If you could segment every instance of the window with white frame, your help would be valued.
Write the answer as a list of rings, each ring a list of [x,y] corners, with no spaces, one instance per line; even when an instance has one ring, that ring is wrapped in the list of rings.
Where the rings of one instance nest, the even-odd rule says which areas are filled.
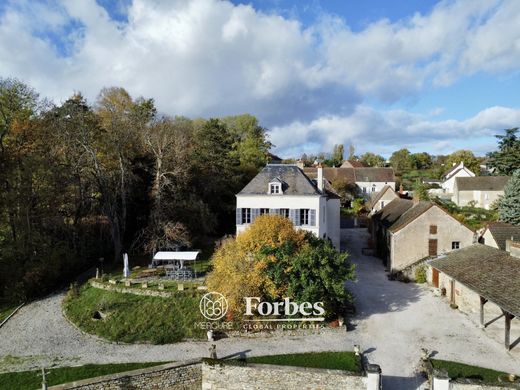
[[[376,190],[376,185],[374,185],[376,184],[372,185],[372,192],[375,192]]]
[[[269,214],[269,208],[260,208],[260,215],[267,214]]]
[[[242,219],[241,217],[242,224],[247,224],[251,223],[251,208],[242,208]]]
[[[289,209],[285,208],[283,208],[279,210],[279,214],[284,217],[287,218],[289,218]]]
[[[279,183],[270,183],[269,186],[269,194],[281,194],[281,184]]]
[[[460,242],[456,241],[453,241],[452,244],[452,250],[459,249],[460,247]]]

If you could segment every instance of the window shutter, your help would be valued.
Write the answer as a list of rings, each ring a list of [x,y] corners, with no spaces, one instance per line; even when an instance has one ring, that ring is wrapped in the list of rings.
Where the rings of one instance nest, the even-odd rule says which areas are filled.
[[[260,211],[260,209],[254,208],[256,209],[251,209],[251,222],[252,224],[258,215],[259,217]]]
[[[310,209],[309,212],[309,222],[311,226],[316,226],[316,210],[314,209]]]
[[[270,210],[269,208],[269,213],[270,215],[279,214],[279,209],[275,209],[271,208]]]
[[[300,209],[296,209],[294,210],[295,212],[295,226],[299,226],[301,225],[300,214]]]
[[[293,209],[289,209],[289,218],[295,227],[296,225],[297,227],[297,222],[296,218],[297,212],[299,210]]]
[[[241,208],[237,208],[236,211],[236,225],[241,225],[242,223],[242,210]]]

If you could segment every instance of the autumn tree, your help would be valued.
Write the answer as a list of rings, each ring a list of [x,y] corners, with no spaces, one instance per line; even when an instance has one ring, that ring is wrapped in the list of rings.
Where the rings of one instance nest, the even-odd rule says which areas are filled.
[[[344,145],[342,144],[335,144],[333,148],[332,154],[331,156],[332,164],[335,166],[339,166],[343,163],[344,159]]]

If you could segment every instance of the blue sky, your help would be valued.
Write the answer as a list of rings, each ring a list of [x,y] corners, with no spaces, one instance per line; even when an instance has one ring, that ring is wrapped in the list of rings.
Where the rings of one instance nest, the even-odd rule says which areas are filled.
[[[79,90],[93,103],[102,87],[123,86],[134,96],[153,97],[161,113],[194,117],[222,116],[247,112],[256,115],[269,131],[277,154],[289,156],[330,151],[335,143],[354,144],[358,153],[371,151],[387,155],[400,147],[444,155],[466,147],[481,156],[496,147],[494,136],[505,128],[520,126],[520,2],[515,0],[458,0],[442,1],[420,0],[369,1],[195,0],[41,0],[7,0],[0,3],[0,77],[18,77],[58,104]]]

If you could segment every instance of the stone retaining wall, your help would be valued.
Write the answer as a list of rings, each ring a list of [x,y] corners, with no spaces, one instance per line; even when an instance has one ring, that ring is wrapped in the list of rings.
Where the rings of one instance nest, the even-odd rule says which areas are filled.
[[[173,293],[171,292],[159,291],[147,289],[132,288],[126,287],[119,287],[115,285],[108,285],[97,281],[91,280],[90,285],[95,288],[122,293],[132,294],[136,295],[168,298],[172,297]]]
[[[180,363],[173,363],[115,374],[98,377],[50,387],[49,390],[127,390],[131,389],[154,390],[158,389],[165,390],[198,390],[202,388],[202,373],[200,360],[193,360]]]
[[[367,377],[339,370],[313,369],[309,368],[256,364],[241,365],[225,363],[202,363],[202,390],[229,390],[256,389],[281,389],[294,390],[307,389],[334,390],[338,389],[363,390],[367,389]]]

